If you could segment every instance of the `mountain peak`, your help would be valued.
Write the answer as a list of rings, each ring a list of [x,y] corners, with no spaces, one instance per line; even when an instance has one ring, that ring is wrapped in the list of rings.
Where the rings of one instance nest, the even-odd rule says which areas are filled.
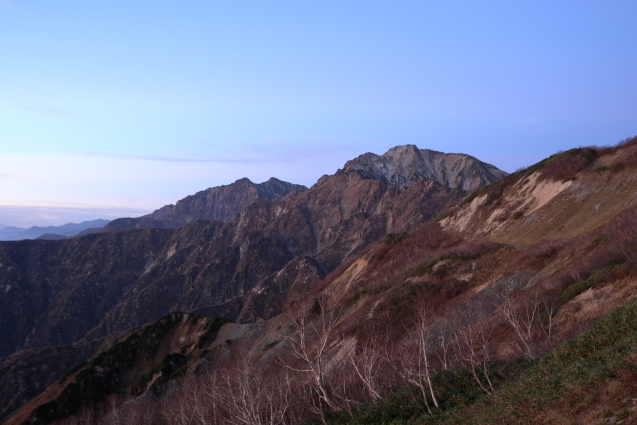
[[[448,154],[426,149],[420,149],[412,144],[395,146],[382,155],[367,153],[347,162],[344,168],[344,172],[356,172],[364,178],[381,180],[387,183],[406,186],[415,181],[427,179],[451,188],[456,188],[469,191],[493,182],[508,174],[469,155],[463,154]]]
[[[255,184],[247,176],[227,185],[212,187],[180,200],[176,204],[167,205],[145,216],[134,218],[125,218],[115,220],[105,227],[106,231],[146,228],[177,228],[193,221],[204,219],[222,221],[228,221],[248,205],[256,201],[267,199],[275,199],[292,191],[298,192],[307,190],[307,187],[282,181],[273,177],[263,183]]]
[[[419,154],[420,149],[416,145],[410,144],[400,145],[391,148],[382,156],[389,156],[389,157],[408,154]]]

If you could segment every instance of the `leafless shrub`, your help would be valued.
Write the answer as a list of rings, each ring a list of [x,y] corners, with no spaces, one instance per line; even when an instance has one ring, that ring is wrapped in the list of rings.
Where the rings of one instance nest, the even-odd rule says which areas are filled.
[[[437,408],[440,407],[435,393],[432,381],[432,376],[434,372],[433,361],[435,346],[435,341],[431,324],[430,309],[424,302],[418,306],[416,327],[407,337],[403,344],[397,351],[397,360],[396,365],[399,375],[409,384],[417,388],[422,396],[422,400],[429,414],[433,413],[430,402]]]
[[[371,401],[378,400],[383,397],[388,389],[388,376],[385,374],[388,369],[388,356],[387,351],[389,340],[387,334],[376,328],[371,335],[360,345],[358,350],[352,353],[349,361],[356,375],[360,381],[367,395],[367,400]]]
[[[493,327],[486,319],[475,321],[476,314],[469,310],[465,310],[464,312],[456,314],[451,321],[454,332],[454,352],[455,362],[463,366],[468,368],[477,384],[486,394],[491,395],[494,389],[490,376],[489,363],[491,359],[491,342],[490,338]]]
[[[614,224],[615,236],[615,252],[617,252],[624,256],[627,260],[636,265],[637,265],[637,208],[633,208],[618,217]]]
[[[222,411],[226,414],[222,422],[234,425],[279,425],[285,423],[288,410],[291,404],[290,395],[291,387],[286,374],[266,377],[260,369],[246,355],[237,360],[230,370],[224,372],[217,380],[219,387],[222,391],[219,395]]]
[[[611,153],[618,152],[618,156],[611,165],[611,169],[616,172],[630,167],[634,168],[637,163],[637,136],[626,139],[621,142],[615,147],[611,148]]]
[[[501,298],[502,305],[501,312],[504,319],[514,330],[520,345],[521,350],[524,355],[529,358],[534,358],[548,347],[553,348],[553,318],[558,309],[558,304],[556,299],[547,295],[541,296],[537,294],[532,296],[522,296],[515,298],[510,293]]]
[[[313,304],[299,307],[297,311],[288,313],[289,320],[292,325],[292,335],[281,335],[289,343],[291,356],[293,361],[284,363],[286,368],[295,372],[307,375],[318,395],[319,409],[322,410],[323,403],[330,409],[336,411],[344,409],[339,405],[329,389],[327,379],[328,369],[326,364],[328,347],[334,336],[337,323],[340,317],[340,312],[335,309],[325,311],[325,300],[317,299]]]
[[[547,240],[534,245],[528,249],[522,252],[523,257],[530,259],[533,267],[543,267],[547,261],[554,259],[555,255],[559,253],[568,243],[562,239],[553,239]]]
[[[590,147],[583,147],[585,148],[572,149],[566,152],[560,153],[549,159],[546,164],[540,170],[542,177],[557,180],[566,180],[574,178],[576,174],[583,170],[595,160],[598,156],[600,151],[596,148]]]

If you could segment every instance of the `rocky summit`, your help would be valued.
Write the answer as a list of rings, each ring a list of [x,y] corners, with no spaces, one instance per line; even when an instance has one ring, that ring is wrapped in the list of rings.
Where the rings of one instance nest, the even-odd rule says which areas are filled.
[[[209,220],[228,221],[249,204],[261,200],[268,200],[275,199],[290,192],[301,192],[307,190],[307,187],[282,181],[273,177],[263,183],[255,184],[247,178],[240,179],[231,184],[209,188],[187,197],[179,201],[174,205],[167,205],[150,214],[134,218],[123,218],[112,221],[103,229],[107,231],[126,230],[145,228],[155,228],[174,229],[194,221],[204,219]]]
[[[471,156],[464,154],[450,154],[424,149],[419,149],[414,145],[404,145],[392,148],[382,155],[367,153],[345,164],[344,171],[355,171],[365,178],[376,179],[392,184],[404,186],[419,180],[430,180],[447,187],[470,191],[491,183],[503,177],[507,174],[494,166],[483,162]]]

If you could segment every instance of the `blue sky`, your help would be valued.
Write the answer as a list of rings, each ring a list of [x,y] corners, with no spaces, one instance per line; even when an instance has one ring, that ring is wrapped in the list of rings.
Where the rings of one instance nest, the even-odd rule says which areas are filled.
[[[227,184],[245,176],[258,183],[272,176],[310,186],[323,174],[332,174],[348,160],[365,152],[384,153],[389,147],[409,143],[439,151],[468,153],[508,171],[531,164],[559,150],[586,145],[607,145],[637,134],[637,2],[633,1],[285,1],[84,1],[0,0],[0,224],[26,226],[143,214],[211,186]]]

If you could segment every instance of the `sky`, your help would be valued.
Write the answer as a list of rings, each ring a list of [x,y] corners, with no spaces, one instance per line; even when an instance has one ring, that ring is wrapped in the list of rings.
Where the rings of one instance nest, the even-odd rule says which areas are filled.
[[[366,152],[382,154],[395,145],[414,144],[423,149],[467,153],[509,172],[534,163],[558,151],[580,146],[610,145],[637,134],[637,1],[400,1],[300,1],[141,1],[0,0],[0,224],[24,227],[142,215],[201,190],[247,177],[258,183],[273,177],[310,186],[324,174],[332,174],[348,160]]]

